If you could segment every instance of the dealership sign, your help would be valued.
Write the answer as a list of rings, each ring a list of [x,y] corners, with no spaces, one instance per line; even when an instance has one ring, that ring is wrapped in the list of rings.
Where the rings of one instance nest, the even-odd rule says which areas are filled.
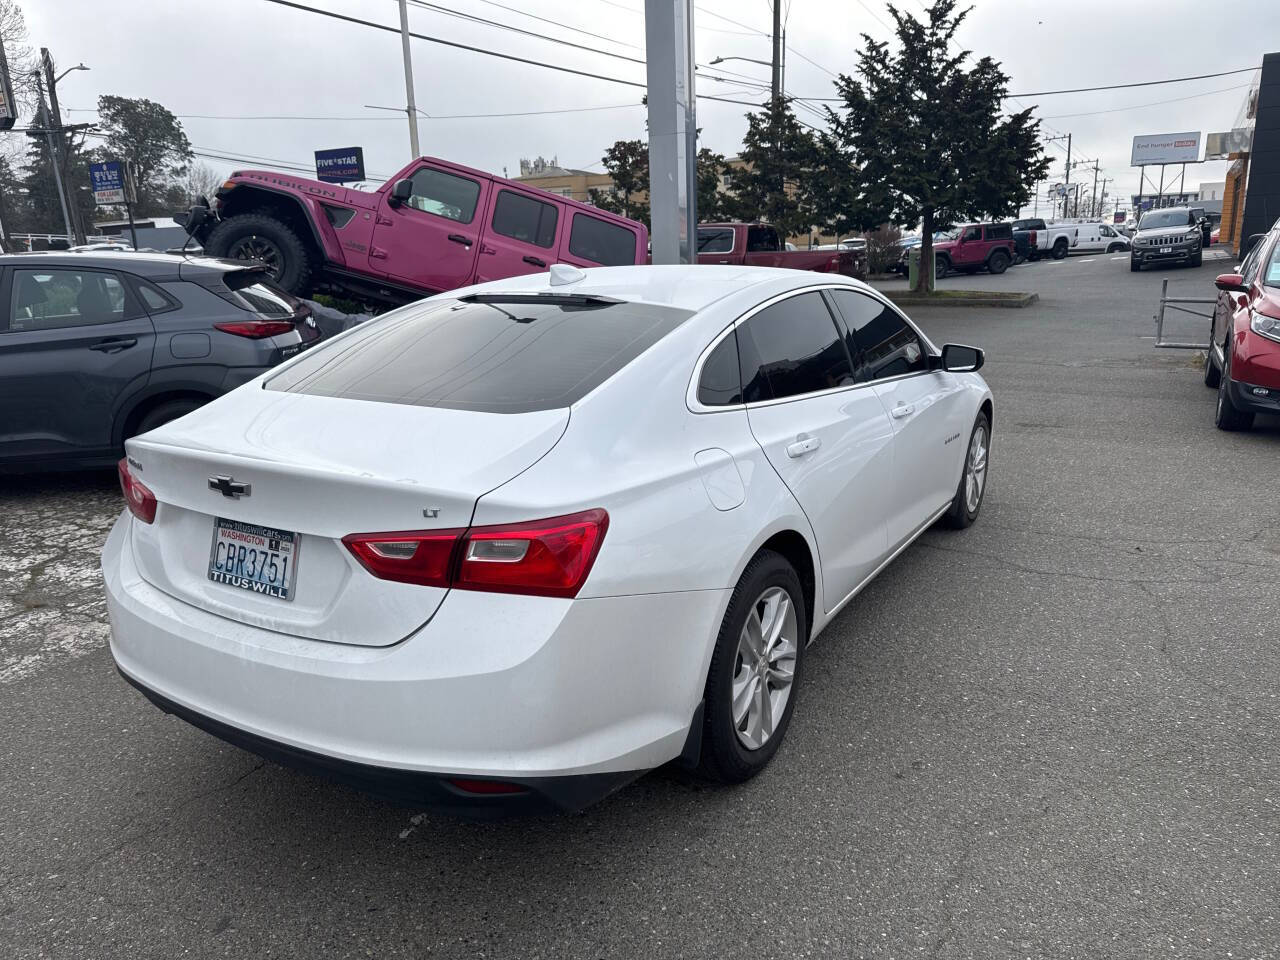
[[[117,160],[90,164],[91,183],[95,203],[99,205],[122,204],[126,202],[126,186],[123,165]]]
[[[1192,132],[1139,136],[1134,137],[1132,147],[1131,166],[1137,166],[1168,164],[1193,163],[1199,161],[1200,131]]]
[[[323,182],[334,183],[356,182],[365,180],[363,153],[361,146],[315,151],[315,160],[317,179]]]

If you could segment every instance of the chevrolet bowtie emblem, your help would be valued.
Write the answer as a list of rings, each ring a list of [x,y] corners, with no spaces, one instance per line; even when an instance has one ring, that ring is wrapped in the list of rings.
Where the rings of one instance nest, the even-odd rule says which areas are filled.
[[[209,489],[221,492],[223,496],[230,498],[237,498],[251,495],[251,484],[235,481],[232,477],[220,475],[208,478]]]

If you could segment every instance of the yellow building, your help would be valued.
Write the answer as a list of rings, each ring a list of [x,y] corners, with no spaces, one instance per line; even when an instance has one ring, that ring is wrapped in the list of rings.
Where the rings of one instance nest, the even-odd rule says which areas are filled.
[[[534,159],[520,158],[520,175],[514,179],[550,193],[587,203],[592,203],[590,193],[592,189],[612,192],[614,188],[612,178],[606,173],[594,173],[584,170],[559,167],[557,157],[547,160],[540,156]]]

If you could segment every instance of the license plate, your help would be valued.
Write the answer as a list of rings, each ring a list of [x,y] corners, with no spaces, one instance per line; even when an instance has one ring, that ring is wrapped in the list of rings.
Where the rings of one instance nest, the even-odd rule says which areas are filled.
[[[298,535],[294,532],[249,524],[222,518],[215,518],[208,573],[211,581],[286,601],[293,599],[298,553]]]
[[[1172,252],[1172,247],[1162,247],[1158,250],[1160,254],[1168,254]]]

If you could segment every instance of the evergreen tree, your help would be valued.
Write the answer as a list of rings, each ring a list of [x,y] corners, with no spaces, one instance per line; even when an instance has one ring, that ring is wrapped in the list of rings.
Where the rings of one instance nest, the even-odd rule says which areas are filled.
[[[165,191],[170,181],[185,174],[193,156],[190,143],[179,120],[166,108],[150,100],[103,96],[98,101],[99,125],[105,136],[102,158],[132,163],[135,173],[138,197],[136,212],[143,217],[173,212],[165,207]]]
[[[1049,164],[1039,144],[1039,122],[1031,119],[1030,109],[1005,116],[1000,111],[1007,94],[1008,78],[998,63],[986,56],[968,65],[969,51],[951,52],[950,44],[969,10],[957,10],[957,0],[932,0],[924,22],[890,4],[888,9],[895,22],[896,51],[864,34],[854,76],[841,74],[836,86],[843,103],[838,110],[827,109],[832,132],[821,145],[825,163],[822,212],[845,228],[869,229],[886,222],[922,227],[921,262],[932,264],[932,233],[960,221],[1012,215],[1029,200],[1034,184],[1046,176]],[[920,290],[928,281],[921,271]]]
[[[743,165],[730,170],[727,208],[738,220],[767,222],[775,226],[784,237],[809,232],[814,225],[820,223],[816,173],[822,160],[817,139],[796,118],[789,102],[784,98],[770,101],[761,112],[747,115],[748,127],[740,154]]]

